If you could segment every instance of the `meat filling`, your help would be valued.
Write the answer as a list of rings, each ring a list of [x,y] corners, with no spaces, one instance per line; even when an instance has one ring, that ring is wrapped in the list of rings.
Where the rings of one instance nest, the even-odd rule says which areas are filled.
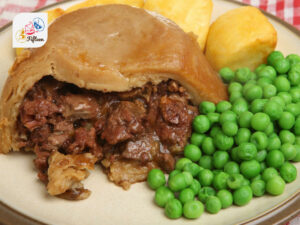
[[[192,105],[186,92],[178,83],[172,80],[166,81],[157,85],[147,84],[141,88],[136,88],[129,92],[115,93],[104,93],[82,89],[70,84],[58,81],[48,75],[38,82],[27,94],[20,107],[20,112],[17,125],[19,132],[19,142],[22,149],[34,150],[36,157],[34,163],[39,172],[38,176],[45,184],[49,184],[49,156],[55,152],[66,155],[76,155],[90,153],[97,161],[102,163],[108,175],[110,180],[126,189],[133,183],[145,180],[148,172],[151,168],[158,167],[168,172],[174,168],[175,161],[174,156],[181,153],[191,133],[191,123],[198,110]]]

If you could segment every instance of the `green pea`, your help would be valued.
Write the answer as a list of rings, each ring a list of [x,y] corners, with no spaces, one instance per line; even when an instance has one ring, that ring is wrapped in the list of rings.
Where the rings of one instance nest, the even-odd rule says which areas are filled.
[[[261,150],[266,149],[266,148],[268,145],[268,138],[266,134],[260,131],[258,131],[252,134],[250,139],[251,143],[252,143],[256,146],[257,150]]]
[[[258,76],[260,79],[265,78],[271,80],[271,81],[275,79],[276,77],[276,70],[271,66],[267,66],[263,68],[258,72]]]
[[[241,92],[233,92],[230,94],[229,101],[233,103],[235,102],[235,101],[243,96]]]
[[[291,160],[295,162],[300,162],[300,145],[298,144],[295,145],[296,151],[296,156]]]
[[[199,111],[204,114],[211,113],[215,112],[216,108],[215,104],[212,102],[207,101],[203,101],[199,106]]]
[[[206,155],[204,155],[204,156],[200,158],[199,162],[199,166],[203,167],[205,169],[212,169],[213,167],[213,161],[212,156]]]
[[[251,76],[251,72],[249,68],[243,67],[245,68],[240,68],[236,70],[235,75],[235,80],[238,82],[243,84],[250,80]]]
[[[202,143],[205,137],[205,136],[204,134],[200,134],[193,132],[190,139],[190,143],[197,146],[201,146]]]
[[[271,178],[266,182],[266,190],[269,194],[274,195],[281,195],[284,191],[285,187],[285,183],[283,179],[279,176],[275,176]]]
[[[225,151],[218,151],[213,154],[213,162],[214,168],[218,169],[222,169],[228,161],[229,159],[229,154]]]
[[[233,197],[231,193],[227,190],[220,190],[219,192],[218,190],[217,196],[220,200],[221,201],[222,209],[223,209],[227,208],[233,204]]]
[[[176,170],[174,170],[170,173],[168,177],[168,181],[177,174],[181,172],[181,171],[174,169]]]
[[[293,145],[289,143],[286,143],[282,145],[281,148],[281,152],[283,153],[285,160],[291,160],[297,155],[297,151],[294,145]]]
[[[236,122],[237,120],[237,115],[232,111],[229,110],[222,112],[220,116],[219,122],[222,124],[226,122]]]
[[[175,192],[185,189],[188,185],[186,181],[186,178],[184,174],[182,173],[178,173],[180,174],[177,174],[169,180],[168,185],[170,189],[174,192]]]
[[[211,129],[209,135],[210,137],[215,138],[215,137],[220,131],[222,134],[222,130],[221,127],[217,126],[219,125],[214,125]]]
[[[201,185],[201,186],[206,187],[204,186],[209,186],[211,185],[213,181],[214,175],[212,171],[207,169],[203,169],[205,170],[200,171],[198,177],[199,181]]]
[[[194,179],[193,180],[193,181],[191,185],[190,184],[189,188],[192,189],[195,195],[198,194],[199,190],[200,191],[201,186],[198,180]]]
[[[243,128],[250,128],[251,124],[251,119],[253,115],[253,113],[249,111],[244,111],[246,112],[242,112],[239,116],[238,121],[240,127]]]
[[[200,217],[204,211],[204,207],[202,203],[200,201],[194,200],[192,201],[190,201],[184,204],[183,211],[184,216],[189,219],[195,219]]]
[[[193,180],[193,177],[191,173],[185,171],[181,173],[183,174],[185,180],[186,186],[186,187],[192,184]]]
[[[296,135],[300,135],[300,117],[298,117],[295,122],[294,129],[295,136]]]
[[[275,168],[271,167],[268,168],[267,168],[263,171],[262,175],[262,179],[266,182],[270,179],[274,177],[279,175],[277,170]]]
[[[279,74],[283,74],[289,71],[290,67],[290,65],[289,60],[288,60],[284,58],[277,58],[279,59],[275,59],[273,63],[273,65],[276,70]]]
[[[293,144],[294,144],[295,140],[295,135],[291,132],[287,130],[281,130],[279,134],[280,139],[282,144],[288,143]]]
[[[233,80],[235,75],[234,72],[234,70],[233,72],[230,68],[226,67],[223,67],[225,68],[220,69],[219,73],[221,77],[225,83],[228,83]]]
[[[198,165],[195,163],[188,163],[184,165],[183,171],[189,172],[194,178],[200,171],[200,169],[199,165]]]
[[[243,206],[249,203],[251,200],[253,196],[252,189],[248,186],[243,186],[234,191],[233,196],[233,200],[234,204],[238,205],[239,206]]]
[[[180,201],[176,199],[170,199],[172,200],[168,201],[165,207],[165,214],[168,218],[172,219],[176,219],[181,217],[183,212],[182,205]]]
[[[236,82],[231,82],[228,87],[228,91],[230,94],[234,92],[240,92],[242,91],[242,87],[243,87],[240,83]]]
[[[225,172],[230,175],[234,174],[238,174],[240,172],[239,170],[239,166],[236,162],[232,161],[230,161],[226,163],[224,167],[224,172]]]
[[[257,84],[263,88],[267,85],[272,84],[272,80],[270,78],[264,77],[262,77],[257,80]],[[275,75],[274,80],[276,76],[277,75]]]
[[[262,64],[258,66],[255,70],[256,74],[257,73],[267,66],[266,64]]]
[[[243,144],[239,145],[237,153],[239,158],[239,159],[244,160],[250,160],[255,158],[257,154],[257,150],[256,146],[252,143],[241,143]]]
[[[183,189],[179,194],[179,200],[180,200],[182,204],[184,204],[189,201],[194,200],[195,194],[193,190],[189,188],[185,188],[187,189]]]
[[[256,180],[262,180],[262,175],[260,174],[251,179],[251,183],[252,182]]]
[[[166,181],[164,173],[159,169],[153,169],[148,173],[147,180],[148,184],[150,188],[155,190],[160,187],[166,184]]]
[[[258,161],[254,160],[249,160],[251,161],[243,161],[240,166],[240,170],[243,176],[244,176],[249,179],[250,179],[256,176],[260,173],[261,169],[260,164]]]
[[[298,84],[298,87],[294,87],[290,89],[289,94],[290,94],[292,98],[292,102],[295,103],[299,103],[300,101],[300,88]]]
[[[233,138],[231,137],[226,136],[224,133],[220,132],[218,132],[214,138],[214,145],[220,150],[225,151],[229,150],[233,146],[234,142]]]
[[[262,98],[263,94],[263,92],[262,88],[258,85],[253,85],[253,86],[247,89],[244,95],[245,98],[249,101],[253,101],[253,100]]]
[[[269,101],[266,99],[256,99],[251,103],[250,108],[251,112],[254,113],[262,112],[264,108],[265,104]]]
[[[221,101],[217,104],[216,109],[216,111],[219,113],[221,113],[231,109],[232,106],[230,102],[226,101]]]
[[[222,125],[222,131],[223,131],[225,135],[230,136],[234,136],[236,135],[238,131],[238,127],[236,123],[235,122],[227,121],[229,122],[224,122]]]
[[[289,70],[288,77],[289,80],[292,86],[293,85],[295,86],[300,84],[300,73],[299,73],[296,71],[291,70],[290,72]]]
[[[168,188],[164,186],[162,186],[158,188],[155,193],[155,199],[154,199],[156,204],[161,207],[165,207],[165,206],[169,200],[174,199],[175,197],[173,192]]]
[[[265,182],[262,180],[256,180],[251,183],[251,188],[254,196],[258,197],[263,196],[265,192],[266,186]]]
[[[274,120],[278,120],[281,116],[283,112],[283,108],[280,104],[275,101],[271,101],[273,100],[266,102],[265,106],[264,104],[263,112],[267,114],[270,118],[270,119],[274,121]]]
[[[208,113],[207,116],[210,122],[210,124],[213,124],[219,122],[220,114],[218,113]]]
[[[272,51],[274,52],[270,53],[267,59],[268,64],[273,66],[276,59],[282,59],[284,58],[283,54],[279,51]]]
[[[288,130],[292,128],[295,122],[295,117],[292,113],[288,112],[284,111],[278,121],[279,126],[283,129],[284,129]]]
[[[234,190],[239,188],[242,187],[243,182],[244,178],[243,175],[239,174],[232,174],[228,177],[227,182],[227,184],[230,189]]]
[[[300,65],[298,62],[297,64],[293,64],[290,69],[290,71],[295,71],[300,72]]]
[[[255,113],[251,120],[251,127],[255,130],[260,131],[264,131],[266,129],[270,122],[270,117],[265,113],[257,112],[259,113]]]
[[[202,154],[201,151],[198,146],[190,144],[189,144],[185,146],[184,151],[184,156],[194,162],[199,160],[200,159]]]
[[[296,118],[299,114],[300,116],[300,105],[293,103],[291,103],[287,105],[286,104],[285,111],[289,112],[295,116]]]
[[[209,196],[213,196],[216,195],[216,191],[213,188],[209,187],[204,187],[202,188],[201,188],[198,194],[198,198],[201,202],[205,203],[207,199]]]
[[[274,134],[275,129],[273,123],[272,122],[270,123],[269,124],[265,130],[264,133],[268,136],[272,134],[273,132]]]
[[[239,115],[243,112],[247,111],[248,109],[248,104],[246,100],[242,98],[237,99],[233,104],[232,107],[232,111],[238,115]]]
[[[280,92],[276,95],[282,98],[285,104],[286,105],[291,103],[292,101],[292,96],[287,92]]]
[[[278,76],[274,81],[274,84],[278,92],[286,92],[290,90],[290,84],[289,80],[285,77],[281,75],[282,76]]]
[[[296,179],[297,175],[297,171],[296,167],[292,164],[288,162],[286,162],[281,166],[280,171],[280,175],[284,180],[284,181],[288,183],[292,182]]]
[[[278,150],[272,150],[268,152],[266,159],[267,165],[270,167],[279,168],[283,165],[285,158],[284,160],[284,156],[282,152]]]
[[[178,170],[183,170],[183,169],[186,163],[187,164],[192,162],[190,159],[186,158],[181,158],[176,162],[175,169]]]
[[[241,161],[238,156],[238,151],[239,151],[238,147],[234,147],[236,148],[232,148],[230,152],[232,160],[234,160],[236,162],[240,162]]]
[[[210,155],[211,155],[215,152],[215,148],[213,140],[211,137],[206,137],[203,141],[202,146],[202,150],[205,154]]]
[[[270,100],[273,101],[277,102],[280,106],[284,108],[285,106],[285,102],[282,97],[276,96],[272,97],[271,96]]]
[[[276,95],[277,91],[276,87],[275,86],[271,84],[268,84],[264,86],[263,89],[263,97],[268,99],[269,98],[270,98]]]
[[[212,214],[216,214],[217,213],[221,210],[222,206],[222,204],[219,198],[215,196],[209,196],[207,199],[206,204],[205,202],[205,207],[208,212]]]
[[[241,145],[243,143],[249,142],[251,135],[251,131],[249,129],[245,128],[240,128],[238,131],[236,136],[235,137],[235,142],[237,145]]]
[[[193,121],[193,128],[196,132],[201,134],[204,133],[209,130],[210,126],[210,122],[208,118],[206,117],[208,116],[203,115],[199,115],[195,117]]]
[[[267,148],[268,151],[275,150],[276,150],[280,149],[281,145],[281,141],[279,137],[275,134],[275,135],[269,137],[269,140]]]
[[[226,189],[227,187],[227,180],[229,176],[227,173],[223,172],[220,172],[214,176],[213,183],[214,188],[218,189],[216,190]]]
[[[291,66],[295,64],[296,64],[300,63],[300,56],[295,54],[291,54],[286,57],[286,58],[289,62]]]
[[[256,156],[255,159],[256,160],[259,162],[264,162],[264,160],[265,160],[267,155],[267,151],[265,150],[262,150],[258,151]]]

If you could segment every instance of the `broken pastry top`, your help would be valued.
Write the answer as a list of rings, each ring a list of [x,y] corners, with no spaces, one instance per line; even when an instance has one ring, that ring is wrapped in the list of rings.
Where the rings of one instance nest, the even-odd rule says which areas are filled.
[[[11,69],[0,100],[0,152],[4,153],[21,150],[34,151],[36,155],[35,164],[39,172],[39,178],[47,184],[49,193],[60,195],[51,188],[53,184],[53,164],[58,153],[71,158],[81,154],[92,154],[104,167],[111,180],[127,189],[131,183],[144,180],[148,170],[154,167],[159,167],[167,171],[174,167],[174,155],[181,153],[191,131],[191,123],[197,109],[193,105],[205,100],[216,102],[227,99],[226,89],[220,78],[207,62],[195,40],[185,33],[175,24],[164,17],[149,13],[145,10],[123,5],[107,5],[82,9],[62,16],[50,25],[48,32],[48,41],[43,47],[24,51],[16,60]],[[66,186],[56,186],[61,190],[82,196],[77,190],[81,179],[86,176],[85,171],[93,167],[79,168],[70,166],[82,176],[70,175],[68,167],[59,179],[67,180]]]

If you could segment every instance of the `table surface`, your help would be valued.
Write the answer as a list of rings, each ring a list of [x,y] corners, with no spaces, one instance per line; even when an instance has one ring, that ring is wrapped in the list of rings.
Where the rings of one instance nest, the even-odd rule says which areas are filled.
[[[241,2],[257,7],[274,15],[284,20],[294,26],[300,30],[300,0],[238,0]],[[33,11],[51,4],[62,1],[63,0],[25,0],[27,1],[21,0],[0,0],[0,27],[1,27],[8,23],[13,19],[15,15],[21,12],[26,12]],[[285,225],[300,225],[300,215],[291,221]]]

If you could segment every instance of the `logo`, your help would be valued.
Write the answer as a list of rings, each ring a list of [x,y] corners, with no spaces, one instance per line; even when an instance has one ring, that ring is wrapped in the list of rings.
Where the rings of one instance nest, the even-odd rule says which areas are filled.
[[[35,48],[43,46],[46,42],[47,41],[48,29],[47,25],[48,27],[47,20],[48,22],[48,17],[47,13],[20,13],[14,18],[13,23],[13,47],[16,48]]]

